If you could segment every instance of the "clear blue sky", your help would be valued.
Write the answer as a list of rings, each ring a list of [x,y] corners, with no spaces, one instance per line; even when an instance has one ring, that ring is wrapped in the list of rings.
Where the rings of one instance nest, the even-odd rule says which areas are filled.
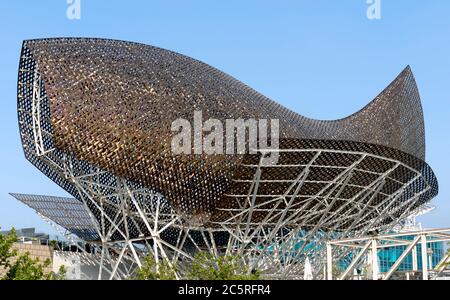
[[[66,0],[46,0],[36,1],[22,0],[4,1],[0,4],[0,70],[1,100],[0,119],[1,125],[0,170],[0,226],[4,228],[32,226],[53,232],[34,212],[9,196],[9,192],[33,193],[66,196],[64,192],[25,160],[19,138],[16,107],[16,92],[18,61],[21,44],[23,39],[68,36],[101,37],[135,41],[170,49],[204,61],[230,74],[271,98],[305,116],[322,119],[332,119],[344,117],[360,109],[372,99],[408,64],[412,65],[420,90],[425,113],[427,140],[427,160],[437,174],[440,184],[440,194],[433,202],[438,209],[420,220],[428,227],[450,227],[450,171],[449,164],[450,138],[450,0],[421,1],[415,0],[382,0],[382,20],[371,21],[366,18],[367,0],[326,0],[264,1],[260,0],[230,1],[155,1],[81,0],[81,20],[73,21],[66,18]]]

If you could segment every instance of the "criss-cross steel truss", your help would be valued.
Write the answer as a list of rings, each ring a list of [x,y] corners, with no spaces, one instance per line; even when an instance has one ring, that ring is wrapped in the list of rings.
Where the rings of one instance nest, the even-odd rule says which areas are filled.
[[[131,277],[145,255],[153,255],[157,262],[164,260],[177,266],[177,277],[183,279],[197,251],[207,251],[216,256],[230,254],[240,256],[250,270],[259,269],[265,278],[280,279],[301,279],[306,258],[312,263],[314,278],[324,278],[322,267],[326,256],[326,242],[332,239],[354,237],[388,231],[434,197],[438,190],[437,181],[430,167],[423,160],[425,148],[421,115],[410,116],[420,110],[420,102],[411,72],[408,68],[373,102],[357,115],[335,122],[312,121],[292,113],[212,68],[159,49],[115,41],[62,39],[54,41],[32,41],[23,45],[19,72],[18,95],[19,126],[25,155],[30,162],[75,198],[65,200],[40,196],[15,196],[34,209],[45,218],[53,221],[83,240],[95,246],[100,266],[99,278],[117,279]],[[239,157],[199,158],[186,159],[168,155],[160,136],[168,134],[164,128],[149,135],[140,126],[155,122],[140,94],[169,101],[170,86],[164,86],[160,95],[150,87],[134,86],[136,78],[147,79],[137,52],[155,66],[163,80],[155,80],[159,84],[167,84],[181,72],[191,69],[211,79],[201,83],[188,81],[194,78],[189,72],[183,75],[182,89],[193,95],[208,93],[218,101],[222,101],[225,86],[229,90],[225,93],[234,102],[226,107],[233,115],[254,113],[253,117],[284,117],[285,132],[281,134],[280,149],[259,149],[257,154]],[[98,110],[111,110],[124,101],[103,91],[130,92],[123,97],[130,104],[117,110],[130,127],[118,127],[114,114],[104,115]],[[261,162],[275,151],[280,156],[279,163],[270,167]],[[106,101],[109,107],[96,106],[94,94]],[[345,258],[349,252],[338,250],[330,254],[337,258]],[[216,107],[210,100],[201,102],[212,112]],[[103,66],[97,64],[107,58],[109,53],[115,58]],[[130,112],[138,106],[142,109],[143,117]],[[119,71],[114,68],[128,59],[132,61],[131,66],[125,63]],[[390,132],[382,131],[382,120],[389,124]],[[127,89],[121,88],[124,81],[131,85]],[[84,58],[80,49],[90,52]],[[77,218],[82,211],[83,225]],[[73,51],[77,54],[70,59],[66,58]],[[379,122],[369,121],[372,114]],[[103,77],[91,79],[103,72]]]
[[[417,231],[410,231],[380,235],[369,237],[350,238],[331,241],[327,243],[327,279],[333,280],[333,248],[347,249],[347,251],[351,251],[353,255],[349,261],[349,263],[337,279],[344,280],[351,278],[353,270],[367,261],[372,274],[367,274],[372,280],[389,280],[398,269],[403,261],[411,254],[412,260],[412,270],[406,274],[408,278],[410,273],[419,273],[418,260],[418,249],[422,250],[420,253],[421,267],[420,272],[423,280],[427,280],[437,278],[443,273],[450,260],[450,254],[443,255],[441,261],[437,263],[434,269],[431,262],[428,257],[429,244],[436,243],[450,242],[450,229],[446,229],[432,229]],[[378,251],[392,247],[404,247],[402,254],[396,260],[386,273],[380,273],[378,269]]]
[[[214,255],[239,254],[251,268],[262,270],[266,278],[301,278],[303,274],[303,262],[308,256],[314,266],[315,278],[323,278],[322,268],[325,256],[325,242],[332,239],[363,236],[373,231],[384,232],[392,229],[393,223],[383,224],[384,219],[394,216],[400,222],[409,216],[420,201],[420,196],[430,190],[430,186],[403,202],[396,201],[414,187],[414,183],[423,176],[415,170],[416,176],[396,193],[379,203],[373,203],[381,192],[383,186],[396,169],[405,166],[398,162],[388,171],[377,174],[378,178],[353,198],[345,200],[346,204],[337,211],[330,210],[334,202],[341,200],[341,194],[355,172],[360,171],[359,164],[370,155],[363,153],[350,153],[359,157],[349,168],[340,168],[340,173],[319,193],[302,202],[293,201],[305,182],[315,161],[321,154],[330,150],[312,148],[313,157],[299,177],[291,182],[289,188],[281,195],[268,197],[263,203],[255,204],[255,198],[264,196],[257,191],[261,181],[261,164],[250,166],[255,169],[255,179],[246,195],[228,195],[239,201],[240,209],[222,209],[231,215],[228,220],[219,224],[216,229],[186,226],[179,215],[171,209],[164,197],[146,189],[135,189],[124,180],[108,185],[109,193],[98,193],[99,186],[106,187],[97,180],[104,173],[94,169],[92,174],[76,175],[68,171],[65,176],[80,190],[82,209],[79,201],[53,197],[13,195],[18,199],[30,206],[46,218],[50,219],[99,249],[101,269],[112,278],[123,278],[131,275],[130,266],[139,267],[143,256],[151,253],[157,259],[165,259],[178,266],[180,278],[196,251],[208,251]],[[215,244],[214,234],[229,233],[227,244],[221,247]],[[262,222],[251,223],[252,216],[262,212],[266,216]],[[89,227],[96,232],[89,237],[79,234]],[[100,218],[92,215],[89,210],[94,205],[100,212]],[[332,255],[342,259],[348,252],[337,251]],[[80,221],[80,213],[73,214],[81,211],[85,221],[87,215],[91,216],[91,222]],[[129,231],[132,227],[138,231],[138,237],[132,237]],[[358,221],[374,214],[378,216],[365,222]],[[312,209],[304,210],[310,203],[316,203]],[[313,221],[314,227],[308,223],[319,216],[321,221]],[[62,217],[51,213],[56,211],[64,212]],[[108,213],[110,207],[114,207],[115,214]],[[341,230],[342,224],[348,224],[345,230]],[[263,208],[270,204],[271,209]]]
[[[65,172],[66,179],[73,183],[79,191],[84,208],[83,218],[91,215],[91,223],[83,222],[82,226],[76,225],[77,215],[72,212],[81,208],[73,206],[77,200],[68,201],[55,198],[51,201],[45,197],[15,196],[38,211],[42,215],[67,229],[99,249],[101,269],[109,274],[109,278],[125,278],[133,272],[120,271],[134,266],[139,267],[142,256],[152,252],[156,260],[165,259],[178,266],[184,266],[179,262],[193,260],[192,247],[199,251],[210,251],[213,255],[240,254],[252,268],[262,270],[267,278],[302,278],[304,261],[308,256],[315,267],[315,278],[321,278],[321,268],[324,258],[324,242],[331,239],[360,236],[376,230],[383,232],[392,228],[393,223],[383,224],[384,219],[394,216],[400,222],[409,216],[420,201],[421,195],[429,191],[430,186],[403,202],[396,201],[411,190],[422,175],[409,167],[416,175],[398,191],[379,203],[374,203],[388,179],[399,167],[408,167],[396,160],[393,167],[385,172],[377,174],[377,179],[365,187],[337,211],[329,209],[339,198],[355,172],[361,172],[359,165],[372,154],[351,152],[347,154],[356,155],[356,161],[347,168],[340,167],[338,176],[328,182],[326,188],[302,202],[294,202],[295,197],[307,180],[310,170],[319,156],[333,151],[326,149],[309,149],[314,155],[297,178],[289,182],[291,186],[282,194],[268,197],[263,203],[255,204],[255,198],[267,196],[258,193],[258,186],[262,183],[261,176],[263,164],[248,165],[255,170],[255,178],[246,195],[227,195],[239,201],[240,209],[222,209],[230,215],[228,220],[219,224],[216,229],[198,228],[186,226],[179,215],[173,211],[162,196],[144,188],[135,188],[124,180],[116,180],[108,185],[98,181],[106,173],[94,168],[90,174],[74,174],[68,166]],[[229,234],[228,243],[222,247],[216,246],[214,234],[225,232]],[[86,224],[94,229],[99,239],[90,239],[79,235],[80,229],[86,229]],[[252,224],[252,215],[264,212],[265,220]],[[61,220],[50,213],[56,210],[67,212]],[[90,213],[92,207],[96,207],[101,215],[95,216]],[[364,223],[359,221],[373,214],[378,215]],[[130,234],[130,229],[138,230],[138,237]],[[320,216],[320,222],[314,221],[313,229],[309,222]],[[310,210],[304,210],[311,202],[316,204]],[[305,149],[291,150],[285,152],[305,152]],[[181,278],[186,269],[179,268]],[[343,258],[347,253],[334,253]],[[342,224],[348,224],[345,230],[341,230]],[[44,203],[53,203],[50,207],[43,206]],[[264,208],[270,203],[271,209]],[[31,204],[30,199],[39,204]],[[46,149],[44,153],[52,153]]]
[[[302,167],[304,169],[295,180],[287,180],[289,187],[280,195],[266,195],[257,189],[261,184],[269,182],[279,183],[279,180],[261,180],[263,164],[250,165],[255,171],[254,180],[251,181],[251,188],[246,195],[229,195],[239,201],[239,209],[222,209],[230,214],[230,218],[219,225],[227,230],[235,242],[234,247],[250,256],[250,261],[258,268],[267,268],[273,278],[299,278],[302,273],[304,261],[308,256],[315,268],[315,278],[321,278],[321,268],[325,255],[324,242],[338,238],[363,236],[369,233],[390,231],[395,224],[400,224],[421,205],[421,197],[434,187],[428,184],[421,190],[417,191],[417,183],[424,178],[421,173],[398,161],[365,153],[324,149],[288,149],[279,151],[284,154],[299,153],[311,153],[312,159],[305,165],[278,165],[270,168]],[[299,202],[297,196],[306,183],[311,182],[308,177],[312,169],[319,167],[331,170],[339,170],[318,193],[304,197]],[[384,194],[383,188],[400,167],[409,169],[414,175],[395,192],[388,195]],[[327,166],[317,165],[316,161],[322,155],[335,153],[351,155],[355,161],[347,167]],[[347,200],[343,194],[346,189],[353,186],[351,181],[356,172],[368,172],[377,177],[367,186],[360,186],[361,190]],[[382,173],[362,169],[363,162],[369,157],[392,162],[392,167]],[[251,222],[252,216],[259,213],[264,214],[264,219],[256,223]],[[266,200],[258,204],[254,201],[260,196]],[[337,252],[336,256],[342,258],[349,253]],[[336,202],[343,202],[338,209],[334,209]],[[387,221],[395,218],[395,222]],[[382,196],[382,201],[377,201]]]

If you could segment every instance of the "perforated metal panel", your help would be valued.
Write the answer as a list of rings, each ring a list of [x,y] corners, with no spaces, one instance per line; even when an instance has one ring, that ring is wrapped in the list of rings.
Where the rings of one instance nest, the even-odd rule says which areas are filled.
[[[309,174],[314,182],[298,195],[299,200],[320,190],[320,181],[333,183],[333,166],[353,161],[361,153],[374,154],[380,158],[358,162],[366,168],[352,179],[356,186],[345,191],[346,199],[350,199],[373,180],[371,176],[381,175],[387,158],[408,166],[412,170],[398,171],[395,176],[397,181],[406,184],[414,172],[418,172],[422,179],[417,185],[418,190],[428,189],[416,205],[429,201],[438,192],[437,182],[431,169],[423,162],[425,151],[423,114],[417,89],[411,70],[407,68],[373,101],[361,111],[345,119],[334,121],[322,121],[305,118],[283,107],[229,76],[201,62],[173,52],[146,45],[112,40],[94,39],[45,39],[24,42],[20,64],[18,93],[19,121],[25,154],[32,163],[76,198],[80,200],[79,190],[64,175],[68,160],[74,174],[80,177],[100,169],[103,173],[95,178],[103,185],[116,185],[121,180],[125,180],[136,189],[146,189],[163,195],[174,210],[193,225],[214,226],[226,219],[222,209],[239,208],[235,195],[249,187],[240,181],[251,178],[243,161],[258,159],[255,155],[206,155],[176,156],[172,154],[170,144],[173,134],[170,129],[172,122],[178,118],[192,119],[194,110],[202,110],[204,119],[213,118],[224,120],[229,118],[280,119],[281,149],[308,149],[314,145],[323,150],[342,150],[347,154],[338,154],[332,151],[319,157],[323,162]],[[305,153],[291,157],[292,153],[283,155],[281,159],[289,161],[286,166],[263,171],[263,175],[275,180],[294,177],[302,170],[296,160],[303,160]],[[273,196],[285,188],[281,182],[261,184],[263,196]],[[393,183],[384,188],[385,200],[400,190],[402,185]],[[405,195],[394,200],[400,203],[407,201],[412,195]],[[32,102],[38,92],[39,103]],[[98,194],[111,193],[100,188]],[[98,208],[90,207],[99,216]],[[265,219],[263,214],[255,220]],[[114,215],[114,205],[110,209]],[[384,221],[393,222],[393,218]]]
[[[71,198],[36,195],[16,194],[10,194],[16,199],[33,209],[44,217],[49,219],[82,239],[86,241],[97,241],[99,237],[94,228],[97,226],[93,221],[89,214],[89,212],[83,204],[79,200]]]

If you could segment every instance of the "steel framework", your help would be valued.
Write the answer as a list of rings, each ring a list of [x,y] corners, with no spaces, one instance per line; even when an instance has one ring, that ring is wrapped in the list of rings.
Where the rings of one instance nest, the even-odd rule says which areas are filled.
[[[417,247],[420,246],[421,252],[421,273],[423,281],[438,277],[445,270],[445,264],[450,260],[450,254],[445,255],[433,271],[428,258],[427,244],[441,242],[450,242],[450,229],[432,229],[428,230],[416,231],[409,232],[393,233],[382,235],[343,239],[327,242],[327,279],[333,280],[333,248],[337,248],[350,250],[353,255],[353,258],[348,266],[337,279],[342,280],[348,279],[352,274],[351,272],[365,261],[368,261],[371,271],[370,277],[374,280],[389,280],[396,271],[407,256],[412,254],[413,268],[412,273],[419,272],[417,257]],[[377,265],[378,251],[382,249],[404,245],[405,249],[392,266],[386,273],[382,274],[379,271]],[[412,237],[412,239],[403,239],[406,237]]]
[[[157,262],[163,259],[178,266],[178,277],[182,279],[196,251],[207,251],[215,255],[238,254],[251,269],[260,269],[267,278],[302,278],[305,259],[310,260],[315,278],[323,276],[321,268],[326,252],[325,242],[332,239],[360,236],[373,232],[383,232],[402,222],[415,210],[432,199],[438,192],[437,181],[430,167],[423,161],[425,148],[421,106],[414,79],[409,67],[382,93],[361,112],[343,120],[331,122],[309,120],[285,109],[228,76],[202,63],[172,52],[144,45],[115,41],[92,39],[27,40],[23,45],[19,70],[18,99],[19,124],[25,156],[39,169],[73,196],[73,200],[39,197],[18,197],[40,213],[98,248],[101,268],[112,279],[130,276],[134,267],[140,267],[142,255],[152,254]],[[168,153],[169,122],[188,113],[192,106],[198,106],[208,112],[209,116],[226,117],[279,118],[283,122],[279,149],[259,149],[257,154],[179,157]],[[62,208],[56,204],[61,201],[64,211],[81,208],[73,203],[79,200],[90,220],[91,232],[88,237],[78,233],[67,219],[74,212],[59,216],[51,212]],[[274,152],[280,155],[280,164],[272,166],[262,164],[263,158]],[[339,251],[332,255],[342,256],[347,253]]]

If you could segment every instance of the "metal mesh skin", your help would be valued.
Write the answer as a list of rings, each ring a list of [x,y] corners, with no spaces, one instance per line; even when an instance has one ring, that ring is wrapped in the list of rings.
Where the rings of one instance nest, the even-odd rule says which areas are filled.
[[[408,66],[390,85],[362,110],[344,119],[333,121],[311,120],[287,109],[220,71],[194,59],[167,50],[136,43],[103,39],[63,38],[24,41],[21,53],[18,80],[18,120],[25,157],[36,167],[80,202],[89,213],[102,257],[114,266],[108,270],[112,278],[124,278],[117,267],[122,260],[134,261],[139,267],[141,255],[152,253],[156,260],[164,258],[173,263],[193,259],[194,252],[206,250],[216,255],[239,252],[251,267],[261,269],[267,278],[298,278],[305,257],[309,257],[318,275],[323,257],[324,242],[334,238],[343,238],[388,231],[438,194],[438,183],[433,171],[425,162],[425,145],[424,122],[419,93],[411,70]],[[278,149],[262,148],[255,154],[174,155],[171,150],[172,122],[181,117],[192,121],[194,111],[202,111],[203,120],[211,119],[278,119],[280,123],[280,141]],[[57,209],[58,198],[16,196],[38,211],[49,203]],[[280,155],[278,163],[270,166],[261,164],[262,158],[276,152]],[[71,227],[59,216],[46,214],[48,218],[65,227]],[[118,253],[112,258],[107,258],[110,252]],[[335,253],[336,257],[347,254]]]
[[[79,200],[71,198],[49,196],[18,194],[10,194],[15,198],[36,211],[36,212],[44,217],[49,219],[65,229],[86,241],[95,241],[100,238],[94,229],[96,225],[90,216],[89,212],[83,204]]]
[[[393,148],[423,159],[425,154],[424,128],[421,104],[414,78],[409,67],[373,101],[359,112],[345,119],[334,121],[322,121],[305,118],[283,107],[229,76],[203,63],[180,54],[147,45],[105,39],[43,39],[23,42],[21,70],[29,64],[37,65],[43,81],[43,91],[49,102],[46,116],[52,120],[52,141],[57,149],[78,159],[106,170],[119,177],[138,183],[162,193],[180,214],[185,214],[187,218],[203,223],[208,221],[219,203],[226,201],[223,196],[229,188],[243,157],[236,155],[209,155],[176,156],[172,154],[170,144],[173,133],[170,129],[171,123],[179,117],[191,120],[194,110],[201,110],[205,119],[279,119],[281,138],[363,142]]]
[[[375,228],[396,222],[405,211],[416,209],[436,196],[438,189],[438,183],[430,167],[415,157],[394,149],[377,145],[348,141],[282,139],[280,145],[280,160],[277,166],[264,166],[260,164],[260,157],[247,155],[234,177],[232,185],[225,195],[229,199],[220,203],[212,221],[220,224],[231,215],[242,213],[243,202],[252,195],[256,208],[247,222],[268,224],[267,218],[277,202],[269,199],[285,199],[283,203],[275,209],[284,213],[283,218],[290,219],[290,227],[300,223],[304,229],[311,229],[320,223],[323,230],[335,231],[351,229],[358,230],[369,224]],[[380,218],[379,211],[388,210],[390,213]],[[233,218],[229,219],[244,226],[246,222],[239,222]],[[323,218],[329,219],[330,223],[323,222]],[[311,218],[311,211],[317,216]],[[358,216],[356,225],[354,217]],[[253,186],[256,181],[258,186]],[[276,218],[271,222],[277,222]]]

